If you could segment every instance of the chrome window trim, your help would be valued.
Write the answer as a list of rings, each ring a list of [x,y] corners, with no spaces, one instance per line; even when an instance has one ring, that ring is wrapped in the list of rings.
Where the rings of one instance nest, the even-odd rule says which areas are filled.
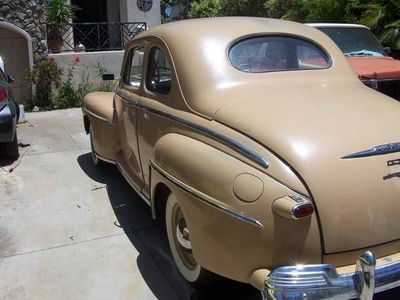
[[[223,143],[234,148],[235,149],[246,157],[255,162],[264,168],[268,168],[269,164],[266,158],[257,152],[251,149],[235,140],[216,131],[209,129],[204,126],[195,123],[173,115],[149,107],[138,103],[136,106],[140,109],[144,111],[150,112],[174,121],[184,126],[192,128]]]
[[[212,198],[192,188],[164,170],[153,161],[151,159],[150,165],[162,176],[173,183],[184,191],[198,199],[209,206],[218,210],[229,216],[230,216],[238,220],[260,228],[260,229],[264,227],[262,223],[256,219],[247,216],[241,213],[232,210],[220,204],[215,202]]]

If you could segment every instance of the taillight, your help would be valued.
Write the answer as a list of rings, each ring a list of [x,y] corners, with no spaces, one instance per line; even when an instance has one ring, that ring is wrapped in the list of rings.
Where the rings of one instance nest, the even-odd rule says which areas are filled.
[[[293,218],[298,219],[302,218],[312,215],[314,210],[312,205],[307,203],[305,204],[300,204],[296,206],[292,209]]]
[[[2,102],[6,102],[8,99],[8,93],[6,88],[2,87],[0,87],[0,103]]]
[[[296,195],[291,195],[289,196],[285,196],[277,199],[273,202],[272,206],[272,210],[277,214],[282,217],[289,219],[296,219],[294,220],[300,219],[311,216],[314,212],[314,208],[310,200],[302,196]]]

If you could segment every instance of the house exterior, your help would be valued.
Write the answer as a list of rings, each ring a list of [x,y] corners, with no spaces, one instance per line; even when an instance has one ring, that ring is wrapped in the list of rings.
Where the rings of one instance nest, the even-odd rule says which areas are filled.
[[[50,55],[56,59],[60,66],[68,62],[76,50],[88,52],[83,55],[87,61],[94,64],[98,63],[105,64],[118,62],[116,68],[119,68],[120,61],[122,61],[122,51],[109,51],[110,53],[102,53],[109,50],[121,50],[126,45],[127,41],[140,31],[161,23],[160,6],[160,0],[68,0],[70,4],[76,5],[80,8],[76,13],[76,18],[73,22],[64,32],[64,44],[60,54],[52,54],[47,34],[48,30],[45,14],[45,1],[51,0],[2,0],[0,7],[0,55],[3,59],[6,73],[13,75],[16,79],[13,85],[17,101],[21,103],[29,98],[31,88],[26,78],[26,71],[32,67],[35,61]],[[75,23],[93,23],[89,25],[75,25]],[[136,22],[140,23],[138,28]],[[78,49],[77,45],[82,46]]]

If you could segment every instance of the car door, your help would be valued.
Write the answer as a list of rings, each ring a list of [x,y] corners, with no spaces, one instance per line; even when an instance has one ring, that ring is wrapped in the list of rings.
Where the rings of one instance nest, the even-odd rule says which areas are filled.
[[[176,125],[171,119],[165,116],[172,115],[178,116],[188,110],[181,93],[170,53],[164,43],[155,37],[149,38],[149,44],[146,57],[145,76],[143,83],[143,95],[140,99],[138,109],[138,133],[140,157],[143,173],[144,183],[142,193],[149,198],[150,190],[150,162],[153,152],[154,146],[161,137],[167,133],[176,130]]]
[[[116,109],[118,114],[119,126],[119,131],[121,146],[121,153],[117,158],[117,165],[124,174],[128,181],[136,187],[140,191],[143,185],[143,174],[139,158],[137,132],[137,105],[141,96],[143,88],[143,68],[144,50],[145,48],[143,44],[136,44],[127,52],[122,69],[122,78],[119,86],[116,92],[115,101]]]

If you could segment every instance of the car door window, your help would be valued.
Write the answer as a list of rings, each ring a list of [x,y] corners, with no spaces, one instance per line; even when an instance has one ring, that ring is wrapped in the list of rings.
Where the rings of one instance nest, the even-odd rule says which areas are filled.
[[[151,49],[149,60],[149,64],[147,76],[146,85],[148,90],[164,94],[168,94],[171,88],[171,72],[170,65],[166,56],[159,48],[155,47]]]
[[[143,47],[139,47],[134,49],[129,53],[125,72],[124,77],[124,82],[130,86],[135,88],[139,88],[141,86],[143,70],[143,65],[144,49]]]

